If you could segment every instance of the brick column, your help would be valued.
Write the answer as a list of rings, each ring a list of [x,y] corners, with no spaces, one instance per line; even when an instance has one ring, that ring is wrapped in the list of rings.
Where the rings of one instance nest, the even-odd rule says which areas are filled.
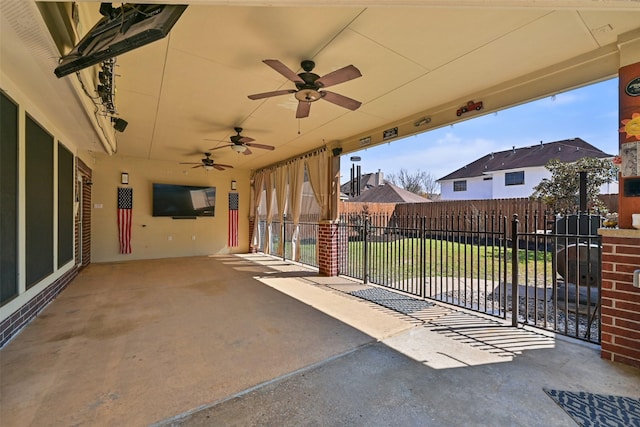
[[[337,223],[332,221],[324,220],[319,223],[318,240],[317,239],[318,260],[319,274],[323,276],[337,276],[339,273],[339,228]]]
[[[640,269],[640,231],[636,230],[614,229],[600,229],[603,244],[602,261],[602,289],[601,293],[602,309],[602,325],[601,358],[633,366],[640,367],[640,288],[633,287],[633,271]]]

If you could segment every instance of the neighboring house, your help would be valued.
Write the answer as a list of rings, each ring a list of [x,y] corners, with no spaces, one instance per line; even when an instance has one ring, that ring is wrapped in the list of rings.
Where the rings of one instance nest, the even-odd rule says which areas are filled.
[[[529,197],[533,192],[534,187],[540,183],[542,179],[551,177],[551,173],[544,167],[550,159],[557,159],[563,162],[574,162],[584,157],[597,158],[612,158],[613,156],[602,151],[579,138],[575,138],[567,140],[540,144],[528,147],[518,148],[489,154],[437,180],[441,186],[441,200],[472,200],[514,198]],[[603,185],[600,191],[604,194],[614,194],[618,192],[618,182]]]
[[[386,203],[419,203],[428,202],[432,201],[428,199],[387,182],[383,185],[371,188],[365,191],[360,196],[347,200],[351,202]]]
[[[363,174],[358,178],[357,176],[341,185],[340,190],[341,194],[345,195],[347,200],[351,200],[355,197],[357,197],[369,189],[383,185],[388,182],[384,180],[384,176],[380,169],[377,173],[371,173]]]

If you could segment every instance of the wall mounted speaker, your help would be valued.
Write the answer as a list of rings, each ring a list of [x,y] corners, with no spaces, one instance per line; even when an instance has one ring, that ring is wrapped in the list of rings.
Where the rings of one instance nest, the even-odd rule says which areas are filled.
[[[114,129],[119,132],[124,132],[124,131],[129,123],[125,120],[120,118],[112,118],[113,124]]]
[[[337,147],[332,149],[332,152],[334,156],[338,156],[342,153],[342,149],[341,147]]]

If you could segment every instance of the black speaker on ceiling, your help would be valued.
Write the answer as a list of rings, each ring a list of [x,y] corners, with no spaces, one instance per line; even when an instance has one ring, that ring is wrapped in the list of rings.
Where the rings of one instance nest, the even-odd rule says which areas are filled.
[[[113,126],[116,131],[120,132],[124,132],[124,131],[129,123],[125,120],[120,118],[112,118]]]

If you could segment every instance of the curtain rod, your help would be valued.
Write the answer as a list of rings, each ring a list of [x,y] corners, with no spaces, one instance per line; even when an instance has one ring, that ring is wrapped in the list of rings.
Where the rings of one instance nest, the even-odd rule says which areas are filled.
[[[284,165],[287,165],[295,161],[304,159],[312,156],[317,155],[327,150],[327,146],[325,145],[305,153],[287,159],[271,165],[255,170],[254,174],[265,170],[274,169]]]

